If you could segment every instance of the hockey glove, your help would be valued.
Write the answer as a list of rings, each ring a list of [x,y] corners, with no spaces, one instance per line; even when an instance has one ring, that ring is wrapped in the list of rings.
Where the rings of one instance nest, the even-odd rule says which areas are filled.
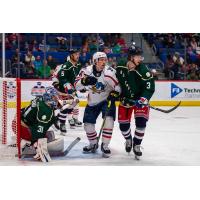
[[[87,90],[85,88],[81,90],[78,92],[85,93],[86,93]]]
[[[57,82],[53,82],[52,84],[54,88],[57,88],[55,89],[59,90],[59,83]]]
[[[73,94],[75,92],[74,88],[71,83],[65,83],[63,86],[65,90],[65,93],[69,94]]]
[[[109,101],[111,101],[111,104],[114,104],[116,100],[117,101],[119,97],[119,92],[115,91],[111,91],[107,99]]]
[[[136,103],[136,101],[132,99],[126,97],[122,97],[120,100],[123,105],[126,106],[130,107],[135,105]]]
[[[138,100],[136,100],[136,102],[135,106],[139,108],[142,108],[148,105],[148,100],[146,98],[142,97]]]
[[[86,86],[91,85],[95,85],[97,83],[97,79],[94,77],[90,76],[86,76],[82,78],[81,81],[82,85]]]

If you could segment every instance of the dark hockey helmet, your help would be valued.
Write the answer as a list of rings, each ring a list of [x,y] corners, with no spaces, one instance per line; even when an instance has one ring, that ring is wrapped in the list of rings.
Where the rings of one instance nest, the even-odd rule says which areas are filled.
[[[81,51],[78,49],[70,49],[69,51],[69,55],[73,55],[71,54],[79,52]]]
[[[134,43],[129,47],[128,52],[128,54],[133,56],[136,55],[142,55],[143,53],[142,49],[139,47],[134,45],[136,44]]]

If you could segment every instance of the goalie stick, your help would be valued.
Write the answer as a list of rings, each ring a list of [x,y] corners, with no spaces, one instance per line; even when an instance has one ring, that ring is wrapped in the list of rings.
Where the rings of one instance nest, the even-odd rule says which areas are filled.
[[[71,150],[81,139],[82,138],[78,137],[74,140],[73,140],[63,152],[58,152],[54,151],[56,152],[51,152],[49,153],[51,157],[62,157],[67,155]],[[20,158],[29,158],[33,156],[33,154],[23,154],[23,151],[22,153],[22,157]],[[17,154],[16,157],[18,156]]]
[[[72,141],[65,151],[63,152],[63,156],[66,156],[71,150],[81,139],[82,138],[78,137],[73,141]]]

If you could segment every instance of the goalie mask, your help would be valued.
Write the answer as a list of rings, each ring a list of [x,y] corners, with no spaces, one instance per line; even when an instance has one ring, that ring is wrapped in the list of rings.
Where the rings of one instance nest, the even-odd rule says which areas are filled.
[[[46,103],[51,107],[54,108],[56,108],[58,103],[58,95],[56,89],[52,87],[48,87],[47,86],[46,91],[43,95],[43,99],[45,102]]]

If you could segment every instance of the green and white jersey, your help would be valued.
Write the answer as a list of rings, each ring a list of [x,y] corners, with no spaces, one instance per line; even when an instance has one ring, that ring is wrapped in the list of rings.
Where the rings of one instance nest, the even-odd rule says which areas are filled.
[[[48,129],[55,123],[56,118],[54,114],[54,110],[50,107],[40,98],[35,98],[37,99],[32,100],[30,105],[24,109],[22,109],[21,118],[24,123],[30,128],[32,136],[32,140],[33,142],[40,138],[44,138]]]
[[[78,63],[75,65],[74,66],[70,60],[68,61],[61,66],[60,67],[58,72],[57,73],[53,78],[53,82],[58,82],[59,86],[59,91],[65,93],[65,90],[64,85],[68,83],[69,83],[73,86],[77,75],[78,75],[82,67],[80,63]]]
[[[118,66],[116,70],[117,72],[117,78],[120,84],[122,92],[121,91],[121,96],[124,97],[130,98],[135,100],[141,98],[139,97],[143,97],[149,100],[152,96],[154,92],[155,88],[155,83],[154,78],[150,71],[149,70],[146,65],[142,64],[141,64],[138,66],[133,70],[129,70],[128,67],[124,66]]]

